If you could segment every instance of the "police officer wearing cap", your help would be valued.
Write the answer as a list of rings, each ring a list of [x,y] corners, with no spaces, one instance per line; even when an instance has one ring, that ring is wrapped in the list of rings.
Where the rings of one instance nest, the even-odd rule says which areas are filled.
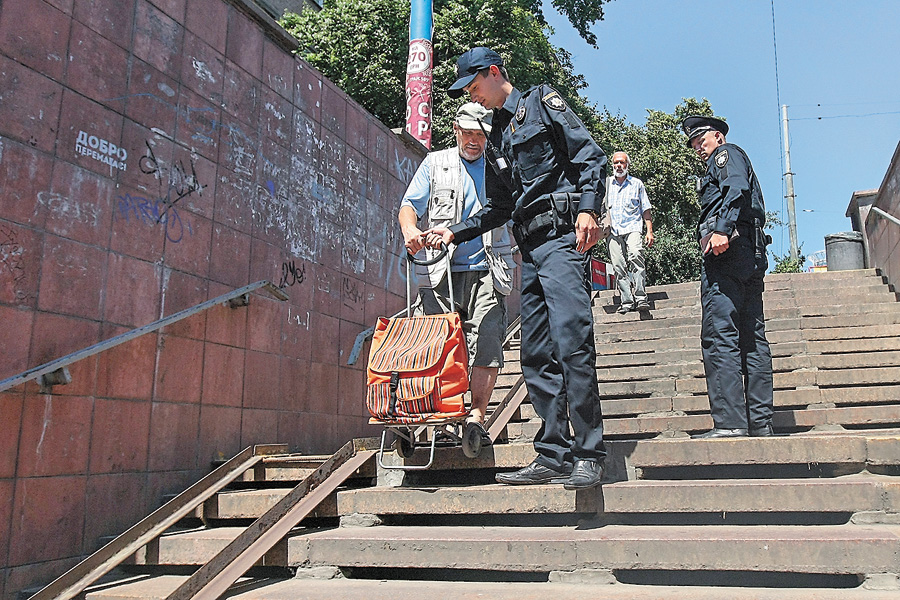
[[[702,325],[701,340],[708,394],[714,426],[712,430],[692,437],[699,438],[759,437],[772,435],[773,381],[771,354],[765,331],[762,294],[764,287],[763,279],[767,266],[766,245],[770,240],[763,230],[765,222],[765,207],[761,190],[750,161],[742,148],[726,142],[727,124],[714,117],[690,116],[681,123],[689,145],[707,165],[707,173],[698,181],[701,209],[698,237],[703,255],[701,274]]]
[[[529,466],[512,473],[498,473],[497,481],[508,484],[563,483],[567,489],[588,489],[601,483],[603,460],[606,454],[603,440],[587,265],[589,249],[599,241],[607,158],[580,120],[554,89],[547,85],[536,86],[523,93],[511,85],[500,56],[489,48],[476,47],[463,54],[457,61],[457,79],[447,92],[455,98],[467,92],[472,100],[494,111],[487,156],[492,168],[487,170],[486,185],[488,203],[481,211],[456,224],[427,231],[429,245],[454,242],[462,243],[512,219],[514,234],[522,254],[521,318],[522,322],[521,363],[530,401],[543,421],[534,443],[538,456]]]

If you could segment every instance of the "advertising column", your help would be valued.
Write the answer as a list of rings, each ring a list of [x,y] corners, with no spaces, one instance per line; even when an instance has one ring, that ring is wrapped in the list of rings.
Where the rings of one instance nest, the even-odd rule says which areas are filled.
[[[406,130],[427,148],[431,149],[432,130],[431,113],[432,108],[433,52],[432,42],[433,18],[433,0],[411,0],[410,35],[406,82]]]

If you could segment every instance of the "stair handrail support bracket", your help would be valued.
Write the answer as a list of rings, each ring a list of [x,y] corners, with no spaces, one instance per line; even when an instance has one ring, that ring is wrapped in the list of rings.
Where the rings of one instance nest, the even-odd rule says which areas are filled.
[[[29,600],[69,600],[77,597],[89,586],[98,579],[109,572],[142,547],[160,535],[172,525],[191,512],[266,456],[287,453],[288,446],[281,443],[248,447],[221,465],[177,496],[114,539],[32,596]]]
[[[322,502],[327,496],[365,463],[373,457],[380,446],[378,438],[357,438],[348,442],[301,482],[277,503],[257,519],[215,556],[197,570],[175,590],[165,600],[192,600],[217,599],[239,578]]]

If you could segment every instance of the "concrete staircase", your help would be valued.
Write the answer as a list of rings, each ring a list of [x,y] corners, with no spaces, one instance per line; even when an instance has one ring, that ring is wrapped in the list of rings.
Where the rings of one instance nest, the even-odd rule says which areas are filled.
[[[328,598],[526,598],[897,598],[900,587],[900,302],[877,271],[768,276],[765,300],[768,334],[774,355],[777,429],[778,437],[691,441],[687,434],[711,427],[699,348],[699,301],[697,283],[650,288],[651,315],[617,315],[612,292],[601,292],[595,303],[598,368],[609,454],[602,488],[575,493],[558,486],[505,487],[492,483],[495,472],[523,467],[535,457],[530,442],[539,424],[528,403],[507,429],[507,441],[485,449],[477,459],[466,459],[459,448],[440,448],[430,470],[407,472],[377,469],[371,462],[279,544],[231,592],[239,599]],[[136,554],[127,569],[135,579],[94,589],[88,599],[165,598],[191,569],[207,561],[321,461],[321,457],[268,457],[237,484],[208,501],[199,513]],[[518,349],[511,348],[494,397],[499,401],[518,378]],[[386,463],[425,463],[427,451],[420,450],[409,460],[386,454]]]

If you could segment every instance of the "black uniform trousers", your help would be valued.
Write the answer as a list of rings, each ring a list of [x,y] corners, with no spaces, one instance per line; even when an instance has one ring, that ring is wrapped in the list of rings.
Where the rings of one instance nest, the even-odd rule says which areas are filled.
[[[606,453],[603,441],[602,414],[599,399],[590,294],[586,268],[589,257],[576,251],[574,232],[557,237],[538,232],[519,242],[522,255],[521,319],[522,325],[521,362],[525,383],[531,402],[543,422],[534,440],[538,463],[557,470],[577,459],[593,459],[601,463]],[[574,436],[570,432],[570,422]]]
[[[716,428],[737,429],[764,427],[770,423],[773,411],[773,380],[770,348],[765,333],[762,293],[764,288],[763,278],[767,267],[767,260],[764,252],[758,254],[749,239],[736,237],[726,252],[717,256],[709,254],[703,259],[701,278],[702,321],[701,342],[711,414]]]

